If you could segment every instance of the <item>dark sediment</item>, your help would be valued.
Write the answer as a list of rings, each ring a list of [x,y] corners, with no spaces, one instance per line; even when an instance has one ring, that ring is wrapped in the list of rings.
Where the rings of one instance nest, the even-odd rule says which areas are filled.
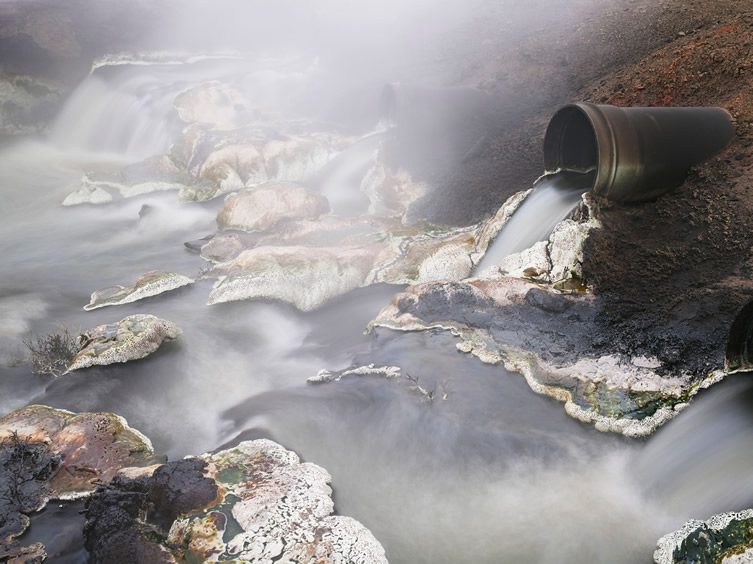
[[[86,547],[90,554],[92,562],[174,562],[173,557],[158,544],[166,539],[170,527],[177,516],[208,505],[218,496],[216,482],[204,476],[205,461],[198,459],[186,459],[161,465],[153,474],[130,478],[121,474],[115,476],[111,483],[99,487],[87,503],[87,521],[85,527]]]

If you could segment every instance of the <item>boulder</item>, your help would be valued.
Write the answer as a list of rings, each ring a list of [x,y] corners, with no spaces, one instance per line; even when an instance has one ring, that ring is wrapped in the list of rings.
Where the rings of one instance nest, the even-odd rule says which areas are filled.
[[[743,564],[753,561],[753,508],[742,511],[718,514],[705,521],[691,520],[685,523],[681,528],[662,537],[658,540],[654,558],[655,564],[669,564],[689,562],[713,562],[723,564]]]
[[[87,495],[93,491],[98,483],[111,479],[120,468],[143,466],[159,461],[148,439],[136,430],[128,426],[125,419],[111,413],[76,413],[39,405],[31,405],[0,418],[0,560],[14,562],[42,562],[46,556],[44,546],[38,542],[25,547],[18,538],[30,525],[29,514],[43,509],[50,499],[65,500]]]
[[[248,231],[264,231],[285,220],[298,219],[315,219],[329,211],[327,199],[301,186],[287,183],[270,183],[251,189],[247,189],[227,196],[223,207],[218,214],[217,223],[221,229],[238,229]]]
[[[234,448],[166,464],[148,472],[121,472],[111,484],[100,487],[87,505],[86,545],[94,562],[128,561],[135,563],[232,560],[238,562],[347,562],[369,564],[386,562],[384,549],[365,527],[352,518],[334,515],[329,473],[313,463],[301,463],[297,455],[268,440],[243,441]]]
[[[69,365],[66,373],[71,371],[96,365],[107,365],[115,363],[122,363],[143,358],[153,353],[166,341],[174,340],[181,334],[181,330],[175,324],[152,315],[139,314],[129,316],[113,324],[100,325],[80,335],[81,348],[75,355]]]
[[[193,283],[193,279],[177,273],[158,271],[151,271],[141,275],[131,286],[116,286],[98,290],[91,294],[90,303],[83,307],[87,311],[107,306],[126,304],[174,290]]]
[[[186,123],[198,123],[213,129],[228,130],[235,129],[247,122],[249,115],[249,102],[239,90],[230,85],[217,81],[208,81],[183,92],[175,98],[174,105],[180,119]]]
[[[716,370],[700,381],[683,374],[669,376],[662,371],[663,365],[658,359],[620,353],[608,347],[604,337],[594,331],[594,321],[604,306],[598,297],[582,292],[565,292],[524,279],[500,276],[488,279],[473,278],[454,282],[439,282],[415,285],[395,296],[369,326],[405,331],[450,330],[459,340],[457,348],[491,364],[501,364],[508,370],[521,373],[534,392],[548,395],[565,403],[565,411],[574,418],[593,424],[598,430],[616,432],[633,437],[646,436],[680,412],[698,391],[720,380],[724,375]]]
[[[119,469],[126,467],[149,465],[159,461],[148,438],[135,429],[130,427],[125,419],[112,413],[77,413],[40,405],[32,405],[16,410],[0,419],[0,439],[3,445],[14,447],[14,442],[19,441],[29,444],[45,444],[52,456],[60,459],[60,470],[50,475],[49,484],[50,496],[55,499],[74,499],[94,491],[97,482],[110,480]]]
[[[342,248],[334,250],[322,248],[264,246],[244,251],[231,261],[217,265],[212,272],[221,276],[209,296],[208,304],[248,299],[272,299],[285,301],[304,311],[313,310],[329,300],[363,285],[373,265],[374,251],[368,248]]]

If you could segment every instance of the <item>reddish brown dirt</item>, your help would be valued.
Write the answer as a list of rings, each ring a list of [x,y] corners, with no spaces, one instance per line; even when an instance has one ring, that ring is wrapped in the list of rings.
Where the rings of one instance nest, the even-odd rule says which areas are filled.
[[[517,7],[492,1],[480,12],[479,18],[464,30],[445,37],[440,47],[446,55],[438,58],[445,84],[473,86],[490,93],[498,104],[490,135],[476,156],[457,165],[450,173],[431,180],[438,190],[427,199],[426,212],[429,219],[438,223],[470,224],[490,215],[514,192],[527,188],[543,172],[542,145],[544,131],[550,117],[558,107],[572,101],[584,99],[604,103],[617,93],[618,84],[632,88],[632,82],[609,73],[629,72],[635,64],[666,46],[673,48],[696,41],[705,33],[743,19],[753,10],[749,3],[735,0],[609,0],[596,3],[591,0],[575,0],[560,4],[542,0],[533,0]],[[726,61],[721,66],[732,68],[738,55],[714,51],[713,45],[700,46],[696,49]],[[646,82],[642,93],[660,98],[664,95],[664,79],[657,77],[656,83]],[[741,75],[730,77],[739,92],[742,88]],[[421,66],[423,73],[431,72],[431,62]],[[605,85],[599,90],[599,79]]]
[[[611,205],[603,201],[598,214],[605,227],[594,234],[587,244],[586,275],[597,291],[608,300],[609,306],[599,321],[603,332],[627,350],[654,354],[676,368],[700,372],[710,364],[720,364],[729,327],[736,313],[753,294],[753,8],[744,14],[722,13],[717,23],[685,34],[635,64],[618,70],[581,91],[583,100],[628,106],[719,106],[727,108],[736,119],[737,138],[722,154],[693,171],[683,186],[653,202],[632,206]]]

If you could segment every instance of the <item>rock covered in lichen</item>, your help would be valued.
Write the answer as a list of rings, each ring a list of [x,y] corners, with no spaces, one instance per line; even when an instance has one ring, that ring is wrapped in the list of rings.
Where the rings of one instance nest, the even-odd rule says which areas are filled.
[[[362,286],[373,265],[373,252],[367,248],[336,249],[299,247],[274,247],[268,246],[251,249],[243,252],[230,262],[218,264],[214,272],[224,275],[215,285],[209,297],[209,304],[248,299],[274,299],[289,302],[302,311],[310,311],[328,300]]]
[[[109,481],[121,468],[149,465],[159,460],[147,438],[127,424],[125,419],[111,413],[76,413],[39,405],[32,405],[20,409],[0,418],[0,560],[14,562],[41,562],[45,556],[44,546],[38,543],[26,547],[16,540],[30,524],[28,514],[41,510],[50,499],[72,499],[92,492],[100,481]]]
[[[689,562],[731,564],[741,564],[750,562],[753,554],[753,510],[749,509],[743,511],[718,514],[705,521],[693,520],[688,521],[679,529],[659,538],[654,556],[655,564],[672,564]]]
[[[388,379],[396,379],[401,377],[401,368],[398,366],[377,366],[373,363],[363,366],[357,366],[342,370],[332,371],[324,369],[320,370],[316,375],[307,378],[307,382],[314,384],[336,382],[340,381],[342,378],[356,376],[376,376]]]
[[[594,424],[598,430],[618,432],[628,436],[646,436],[678,413],[699,390],[717,381],[722,375],[714,373],[704,380],[696,381],[682,375],[667,376],[661,372],[662,363],[655,358],[633,357],[608,350],[594,353],[601,338],[594,331],[594,320],[602,303],[592,294],[564,292],[520,278],[496,277],[488,279],[471,279],[454,282],[439,282],[412,286],[392,299],[371,325],[395,330],[418,331],[437,329],[449,330],[459,338],[458,349],[474,355],[484,362],[504,365],[506,369],[521,373],[533,391],[551,396],[565,403],[566,412],[574,418]]]
[[[83,307],[87,311],[107,306],[126,304],[174,290],[193,283],[193,279],[177,273],[158,271],[151,271],[141,275],[131,286],[116,286],[98,290],[91,294],[90,303]]]
[[[329,211],[329,204],[325,198],[301,186],[288,183],[271,183],[232,194],[226,197],[224,204],[217,217],[218,226],[223,229],[238,229],[248,231],[264,231],[285,220],[314,219]]]
[[[368,564],[386,562],[383,548],[365,527],[352,518],[333,515],[329,473],[312,463],[301,463],[297,455],[268,440],[245,441],[230,449],[170,463],[147,472],[122,472],[108,485],[100,487],[87,506],[86,545],[94,562],[128,561],[135,563],[201,561],[342,563],[347,562]]]
[[[115,363],[122,363],[143,358],[153,353],[166,341],[174,340],[181,334],[181,330],[175,324],[152,315],[139,314],[126,317],[118,322],[111,324],[101,325],[80,335],[81,348],[73,358],[68,367],[67,372],[96,365],[107,365]]]
[[[46,444],[53,455],[61,458],[61,469],[50,478],[50,495],[57,499],[69,499],[93,491],[97,481],[109,480],[120,468],[152,464],[158,459],[148,438],[128,425],[126,419],[111,413],[77,413],[40,405],[32,405],[20,409],[0,418],[0,440],[5,441],[16,435],[18,440],[33,444]]]

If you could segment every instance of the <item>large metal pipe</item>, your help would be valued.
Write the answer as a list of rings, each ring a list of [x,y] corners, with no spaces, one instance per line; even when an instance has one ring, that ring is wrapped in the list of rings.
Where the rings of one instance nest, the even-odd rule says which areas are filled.
[[[577,103],[564,106],[555,113],[548,126],[544,142],[544,168],[550,172],[562,169],[596,171],[592,192],[614,201],[631,202],[651,200],[682,184],[691,166],[706,160],[724,148],[735,135],[731,115],[724,108],[702,107],[668,108],[640,107],[625,108],[587,103]]]

